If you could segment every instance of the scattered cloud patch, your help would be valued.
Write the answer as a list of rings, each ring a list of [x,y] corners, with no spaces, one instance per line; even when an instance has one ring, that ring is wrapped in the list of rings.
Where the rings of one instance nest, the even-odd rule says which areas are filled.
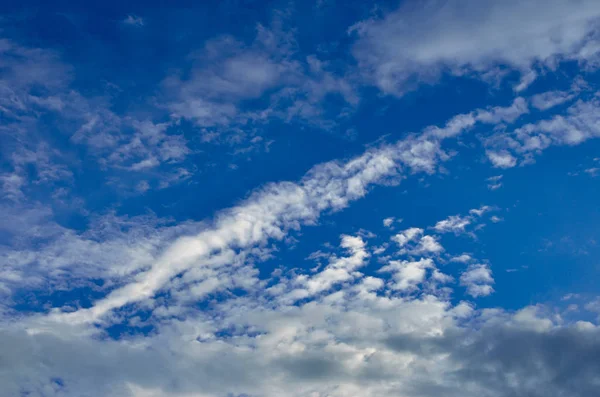
[[[467,226],[471,224],[471,218],[467,216],[468,217],[462,217],[458,215],[448,217],[444,220],[437,222],[433,228],[436,232],[441,233],[446,233],[451,232],[457,234],[464,233]]]
[[[496,175],[498,176],[493,176],[486,179],[488,183],[487,187],[488,187],[489,190],[496,190],[502,187],[503,185],[502,181],[503,175]]]
[[[474,259],[468,254],[463,253],[463,254],[451,258],[452,263],[453,262],[466,263],[470,262]]]
[[[141,27],[145,25],[145,21],[142,17],[131,14],[130,13],[123,21],[124,24],[139,27]]]
[[[488,296],[494,292],[493,286],[494,281],[491,270],[488,265],[482,264],[475,264],[470,266],[460,277],[460,284],[467,288],[467,293],[475,298]]]

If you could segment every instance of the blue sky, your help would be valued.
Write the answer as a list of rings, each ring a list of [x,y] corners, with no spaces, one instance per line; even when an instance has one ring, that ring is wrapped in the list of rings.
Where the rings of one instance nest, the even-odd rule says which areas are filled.
[[[0,396],[238,397],[242,396],[361,397],[398,396],[425,397],[592,396],[599,387],[600,355],[600,230],[600,116],[600,2],[589,0],[415,0],[376,2],[230,1],[210,2],[0,2]]]

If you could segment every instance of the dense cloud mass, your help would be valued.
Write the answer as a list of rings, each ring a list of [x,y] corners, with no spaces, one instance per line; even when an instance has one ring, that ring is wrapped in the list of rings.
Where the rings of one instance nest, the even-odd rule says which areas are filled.
[[[134,10],[39,5],[8,10],[0,23],[0,376],[0,397],[151,397],[390,397],[593,397],[600,391],[600,291],[588,282],[598,277],[597,192],[600,92],[598,88],[600,2],[589,0],[508,1],[418,0],[390,4],[342,5],[326,0],[313,4],[243,5],[147,6]]]

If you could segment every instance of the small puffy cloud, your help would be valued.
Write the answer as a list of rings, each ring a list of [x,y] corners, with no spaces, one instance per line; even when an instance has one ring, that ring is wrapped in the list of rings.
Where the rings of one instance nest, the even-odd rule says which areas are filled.
[[[400,247],[404,247],[407,243],[414,240],[424,232],[424,230],[420,228],[413,227],[405,230],[397,234],[390,239],[397,243]]]
[[[427,253],[436,254],[441,252],[445,250],[442,245],[437,241],[435,237],[427,235],[424,235],[420,240],[416,247],[409,252],[412,254],[429,254]]]
[[[501,168],[511,168],[516,166],[517,162],[516,158],[506,151],[493,151],[487,150],[486,154],[489,160],[490,160],[494,167]]]
[[[492,276],[492,272],[488,265],[484,264],[475,264],[470,266],[466,271],[461,274],[460,279],[460,284],[468,289],[466,293],[474,297],[488,296],[494,291],[491,284],[494,284],[494,280]]]
[[[392,261],[387,265],[381,268],[379,272],[386,272],[393,273],[392,277],[394,282],[392,288],[401,291],[410,291],[416,289],[419,285],[425,281],[427,269],[431,269],[435,268],[432,259],[422,259],[418,261]]]
[[[472,221],[471,217],[462,217],[458,215],[448,217],[444,220],[437,222],[433,228],[439,233],[446,233],[451,232],[457,234],[466,232],[465,231],[466,226],[470,225]]]
[[[394,217],[388,217],[383,220],[383,223],[384,227],[392,229],[394,223],[398,223],[402,222],[402,219],[398,219]]]

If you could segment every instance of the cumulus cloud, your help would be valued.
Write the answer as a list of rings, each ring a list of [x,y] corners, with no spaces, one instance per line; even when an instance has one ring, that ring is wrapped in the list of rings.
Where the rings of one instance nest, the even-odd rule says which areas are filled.
[[[379,184],[392,184],[415,173],[435,174],[441,162],[452,158],[443,148],[443,139],[452,138],[477,125],[511,124],[529,111],[526,99],[517,98],[508,106],[483,109],[456,116],[442,126],[432,126],[394,143],[373,147],[353,158],[319,164],[298,181],[267,184],[205,222],[174,224],[152,217],[134,218],[111,216],[94,218],[87,232],[74,231],[49,220],[53,212],[48,208],[1,212],[8,218],[0,231],[35,243],[0,249],[0,292],[7,303],[0,307],[0,344],[4,347],[0,383],[8,395],[57,396],[245,396],[454,396],[563,395],[587,397],[597,389],[598,326],[588,322],[568,323],[537,306],[511,312],[495,309],[477,310],[474,304],[450,301],[452,277],[437,268],[436,262],[474,263],[471,255],[445,256],[440,236],[426,234],[423,228],[408,228],[391,238],[398,247],[378,270],[369,263],[370,253],[379,251],[367,245],[365,232],[341,236],[340,246],[322,255],[325,265],[309,272],[292,264],[265,277],[256,265],[276,252],[275,244],[301,228],[318,223],[324,213],[341,210]],[[175,168],[158,186],[190,177],[181,163],[191,151],[186,140],[171,129],[179,119],[191,120],[209,138],[211,128],[245,125],[273,113],[282,120],[318,117],[321,100],[333,92],[351,106],[359,100],[345,80],[328,72],[328,65],[313,56],[300,63],[286,55],[288,43],[273,39],[272,32],[259,28],[254,44],[225,37],[209,41],[188,72],[168,78],[164,83],[170,122],[116,116],[107,106],[84,101],[75,110],[62,101],[76,102],[81,96],[31,98],[36,73],[51,73],[31,66],[32,76],[7,68],[25,82],[16,96],[30,105],[76,112],[79,127],[70,141],[87,146],[103,165],[141,174],[168,163]],[[378,56],[389,57],[389,70],[382,70],[374,60],[373,74],[384,91],[398,93],[405,82],[398,64],[414,74],[447,62],[456,74],[501,61],[526,70],[536,60],[549,65],[553,58],[573,56],[572,43],[594,39],[586,22],[597,8],[584,0],[582,10],[554,20],[552,7],[538,7],[543,10],[536,44],[547,46],[545,51],[520,41],[524,34],[520,29],[479,54],[479,34],[491,36],[505,15],[529,9],[515,2],[501,3],[496,16],[486,4],[465,2],[476,11],[471,24],[461,26],[451,23],[457,2],[449,3],[441,14],[433,3],[433,22],[423,23],[430,32],[400,13],[360,25],[356,53],[364,68],[365,42],[390,28],[390,21],[404,21],[419,34],[408,41],[425,50],[382,53],[377,46],[399,49],[397,41],[371,45]],[[62,286],[95,288],[98,298],[90,302],[46,302],[38,313],[18,314],[9,307],[12,299],[25,288],[46,290]],[[43,164],[43,149],[36,148],[11,163],[15,170],[1,176],[4,197],[15,202],[23,198],[23,170],[31,164]],[[458,280],[474,299],[492,294],[494,281],[489,265],[473,263]],[[491,207],[483,206],[438,222],[432,229],[438,233],[462,233]],[[517,143],[488,147],[499,167],[514,166],[521,155],[522,130],[510,136]],[[593,130],[594,117],[577,115],[584,103],[578,103],[564,123]],[[272,94],[267,109],[253,114],[242,111],[239,103]],[[19,115],[19,101],[0,101],[1,111]],[[61,167],[42,167],[44,181],[61,174]],[[550,41],[544,36],[552,30],[570,43]],[[55,77],[57,92],[69,91],[60,74]],[[154,186],[142,178],[135,186],[144,193]],[[448,43],[456,47],[430,55]],[[412,10],[412,14],[417,22],[423,13]],[[391,227],[395,219],[387,218],[383,226]],[[128,333],[113,339],[122,327]],[[556,131],[548,127],[536,123],[535,128]],[[292,90],[276,93],[284,85]]]
[[[408,242],[413,241],[424,232],[423,229],[412,227],[414,228],[409,228],[401,232],[392,237],[392,240],[396,242],[400,247],[404,247]]]
[[[422,259],[418,261],[392,261],[387,265],[381,268],[380,271],[393,273],[393,277],[394,283],[392,288],[397,290],[404,291],[415,289],[422,283],[425,281],[426,273],[427,269],[431,269],[435,268],[432,259]]]
[[[383,220],[383,226],[387,228],[391,228],[393,227],[393,223],[397,221],[399,222],[402,220],[396,220],[396,218],[394,217],[388,217]]]
[[[587,397],[595,392],[600,347],[598,326],[588,322],[564,323],[553,315],[551,308],[532,306],[513,312],[496,309],[478,310],[463,301],[456,304],[429,294],[407,298],[405,292],[416,287],[426,279],[421,270],[433,268],[431,260],[393,263],[385,271],[397,272],[388,287],[379,278],[362,276],[338,290],[292,305],[284,299],[286,287],[272,299],[265,299],[262,285],[249,286],[243,296],[230,296],[214,303],[212,310],[189,312],[185,315],[154,320],[155,332],[148,335],[139,334],[118,341],[96,337],[78,327],[46,324],[39,319],[27,322],[27,333],[20,324],[6,324],[0,333],[6,365],[1,366],[0,377],[5,392],[16,395],[23,393],[42,396],[83,395],[92,397],[105,395],[130,396],[160,395],[165,396],[279,395],[304,396],[327,395],[395,396],[412,395],[431,397],[439,395],[502,397],[511,393],[538,397],[565,394],[578,397]],[[360,250],[362,245],[357,238],[349,237],[342,240],[349,250]],[[477,283],[489,282],[489,276],[471,274],[470,280]]]
[[[355,277],[359,277],[361,274],[356,272],[360,267],[364,266],[369,255],[365,248],[366,244],[360,237],[343,235],[340,246],[348,252],[349,256],[344,257],[330,256],[329,263],[323,270],[316,274],[311,276],[301,275],[296,277],[291,283],[293,288],[284,299],[288,299],[292,302],[297,300],[306,298],[328,290],[338,284],[353,280]]]
[[[460,277],[460,281],[461,285],[467,288],[467,293],[474,297],[487,296],[494,292],[492,285],[494,281],[491,270],[488,265],[482,264],[475,264],[470,266]]]
[[[517,163],[517,159],[506,151],[486,151],[487,157],[495,167],[500,168],[510,168],[514,167]]]

